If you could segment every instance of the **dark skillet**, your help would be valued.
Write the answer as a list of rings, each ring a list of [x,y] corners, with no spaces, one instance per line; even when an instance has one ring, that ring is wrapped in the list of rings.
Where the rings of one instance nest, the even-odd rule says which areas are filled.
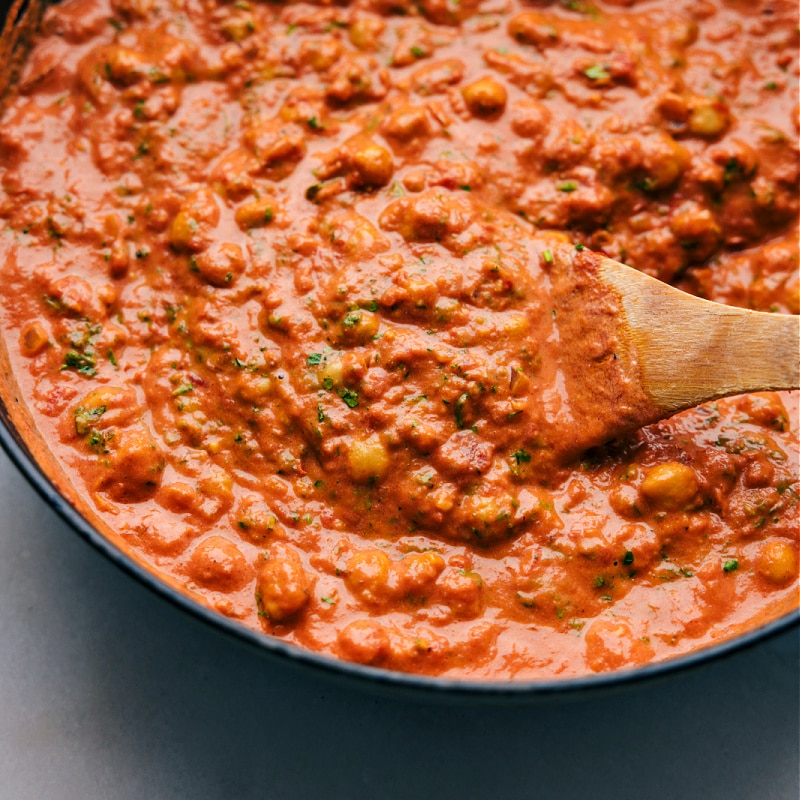
[[[445,700],[537,702],[581,698],[600,692],[619,691],[642,682],[664,679],[754,645],[800,622],[800,609],[796,609],[779,618],[727,640],[677,658],[628,670],[556,680],[524,681],[456,681],[445,678],[414,675],[363,666],[305,650],[247,628],[199,604],[145,568],[131,556],[103,535],[65,496],[41,466],[35,454],[44,450],[30,434],[24,435],[20,429],[25,427],[8,369],[4,367],[0,379],[0,444],[18,468],[49,505],[82,537],[119,567],[165,599],[215,629],[292,667],[349,683],[360,688],[394,694],[413,694]],[[0,10],[0,28],[4,27],[6,17],[13,13],[19,21],[29,3],[18,0],[9,8],[6,4]],[[13,54],[7,49],[1,52],[7,68]],[[4,353],[0,352],[0,362],[5,362]]]

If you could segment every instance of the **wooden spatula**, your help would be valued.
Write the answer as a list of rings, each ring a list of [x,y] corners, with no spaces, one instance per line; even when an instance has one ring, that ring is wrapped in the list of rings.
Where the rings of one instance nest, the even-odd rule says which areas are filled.
[[[800,387],[800,317],[747,310],[706,301],[678,290],[634,269],[603,257],[598,272],[600,280],[617,293],[622,303],[623,315],[619,322],[636,350],[641,369],[642,387],[653,402],[653,421],[716,398],[753,391],[784,390]]]
[[[720,397],[748,392],[791,389],[800,387],[800,317],[751,311],[714,303],[684,293],[630,267],[586,250],[577,252],[570,247],[555,246],[548,249],[539,281],[548,283],[554,323],[545,352],[556,366],[561,399],[556,405],[557,413],[542,414],[535,432],[541,444],[542,465],[566,462],[588,449],[683,410]]]

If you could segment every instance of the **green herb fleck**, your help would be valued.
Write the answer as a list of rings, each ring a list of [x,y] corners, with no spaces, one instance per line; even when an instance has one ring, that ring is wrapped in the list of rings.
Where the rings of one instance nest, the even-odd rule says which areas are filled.
[[[459,396],[454,405],[454,413],[457,427],[459,430],[464,428],[464,416],[463,414],[465,405],[469,399],[468,393],[464,393]]]
[[[74,370],[87,377],[94,377],[97,372],[95,367],[96,363],[94,356],[90,353],[80,353],[74,350],[69,350],[65,355],[62,370]]]
[[[359,402],[359,397],[357,392],[346,388],[338,390],[338,394],[349,408],[355,408]]]
[[[86,435],[89,431],[91,427],[106,411],[106,406],[98,406],[94,408],[86,408],[82,406],[78,406],[74,411],[75,427],[76,433],[80,436]]]
[[[725,561],[723,565],[723,569],[726,573],[735,571],[738,569],[739,565],[738,559],[730,559]]]
[[[527,463],[531,461],[531,456],[528,452],[523,449],[520,449],[512,453],[511,457],[516,463],[518,466],[522,463]]]
[[[176,388],[172,393],[172,397],[177,397],[182,396],[193,391],[194,387],[192,384],[187,382]]]
[[[583,71],[584,75],[593,81],[606,81],[610,79],[610,74],[606,66],[599,64],[594,64]]]
[[[361,314],[357,312],[350,312],[343,318],[342,324],[347,328],[353,328],[359,324],[361,320]]]

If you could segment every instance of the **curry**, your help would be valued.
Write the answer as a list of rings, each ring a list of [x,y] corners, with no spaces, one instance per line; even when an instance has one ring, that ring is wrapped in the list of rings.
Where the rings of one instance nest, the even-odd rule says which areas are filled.
[[[596,296],[587,315],[567,303],[602,253],[711,300],[778,313],[798,314],[798,33],[796,5],[789,2],[524,2],[520,0],[361,0],[343,5],[205,0],[68,0],[47,10],[0,124],[1,316],[14,375],[39,430],[76,487],[118,541],[198,601],[271,636],[343,659],[401,671],[475,679],[531,679],[627,668],[683,654],[794,608],[798,601],[798,393],[752,394],[705,405],[584,454],[570,453],[573,425],[589,426],[611,410],[627,365],[605,334],[614,299]],[[574,396],[571,378],[589,364],[603,365],[592,396]],[[543,436],[543,420],[559,420],[559,436]]]

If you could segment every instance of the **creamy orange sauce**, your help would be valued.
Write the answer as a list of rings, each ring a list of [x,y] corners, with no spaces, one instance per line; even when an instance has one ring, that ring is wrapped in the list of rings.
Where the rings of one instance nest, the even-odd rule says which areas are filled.
[[[49,10],[0,125],[1,318],[16,379],[55,456],[118,540],[202,602],[265,633],[344,659],[411,672],[494,679],[562,676],[630,667],[682,654],[797,606],[798,593],[798,393],[748,395],[702,406],[563,464],[575,436],[616,413],[630,366],[613,337],[614,299],[585,288],[601,252],[709,299],[779,313],[798,313],[797,19],[792,3],[545,3],[424,0],[416,5],[365,0],[342,6],[181,0],[69,0]],[[577,394],[586,365],[598,371],[594,390]]]

